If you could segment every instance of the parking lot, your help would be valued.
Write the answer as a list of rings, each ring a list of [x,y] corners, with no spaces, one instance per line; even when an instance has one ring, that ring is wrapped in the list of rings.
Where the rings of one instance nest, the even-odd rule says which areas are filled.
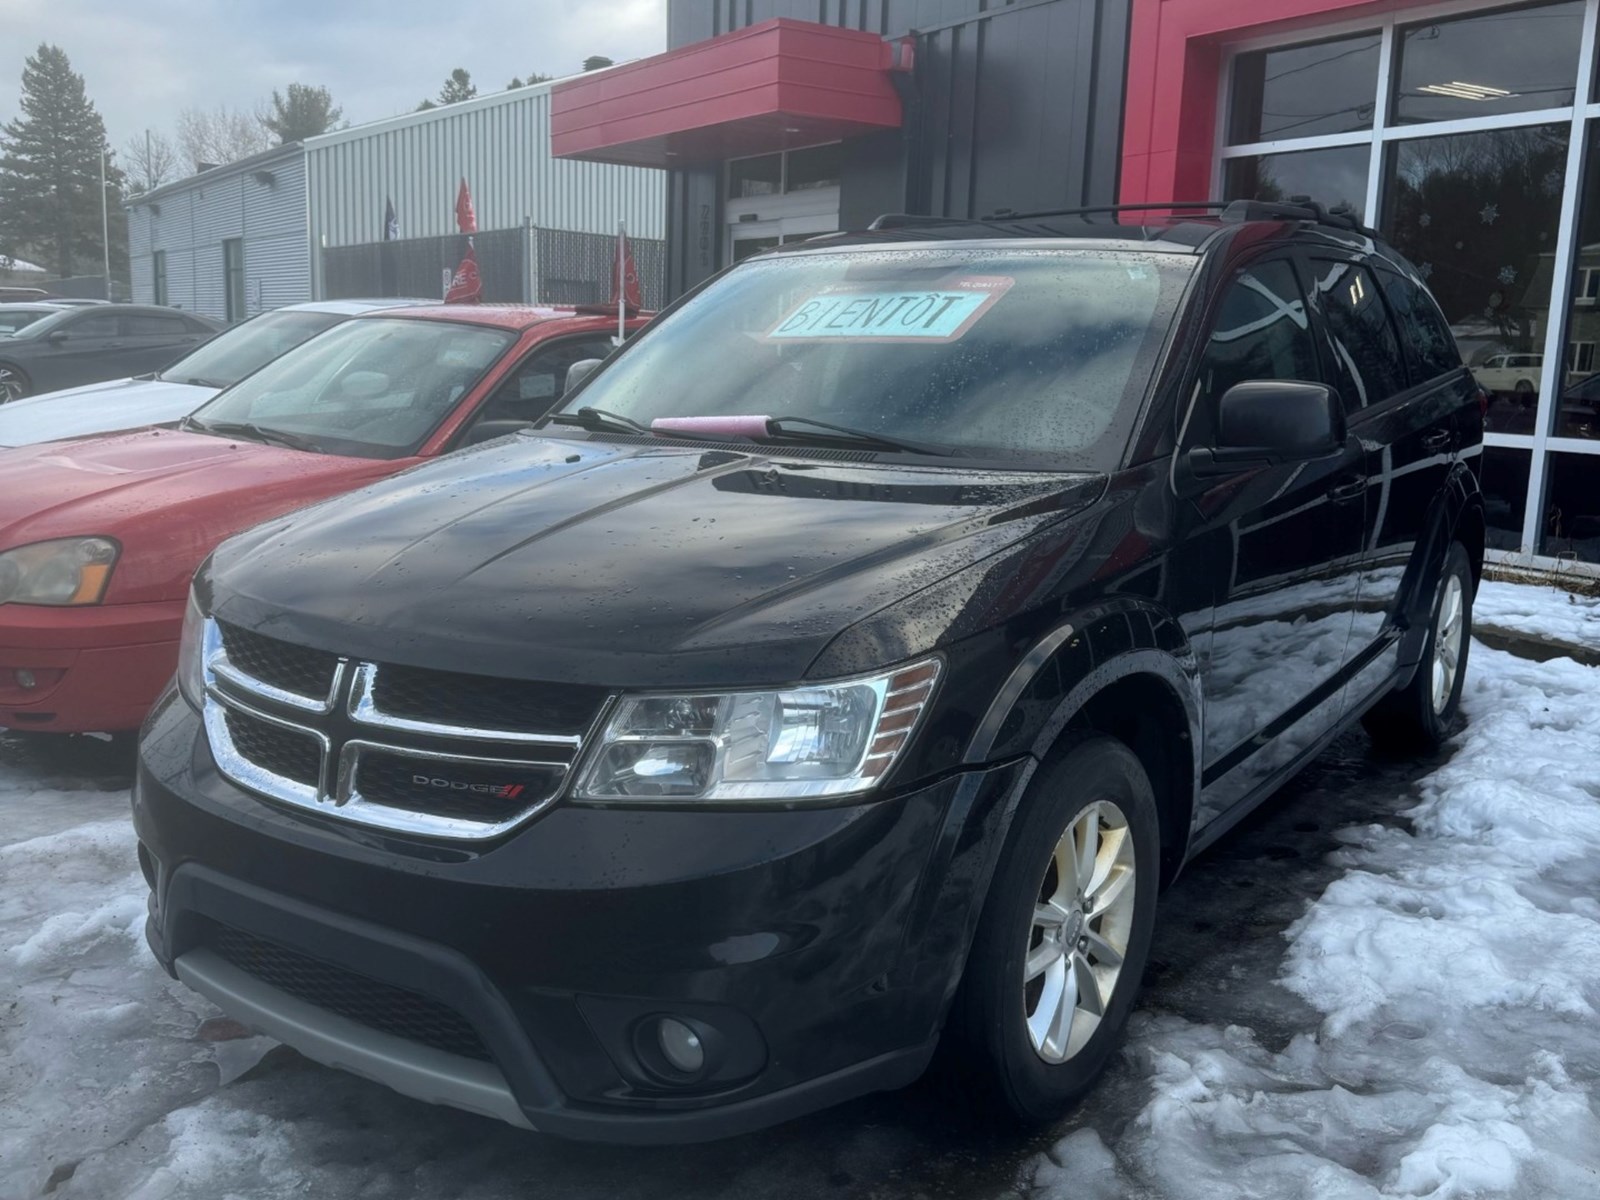
[[[1590,1196],[1600,1189],[1600,1124],[1593,1111],[1600,1064],[1595,1008],[1600,1002],[1600,670],[1563,660],[1538,663],[1477,645],[1466,700],[1467,726],[1435,762],[1384,760],[1359,732],[1344,736],[1312,768],[1190,869],[1164,899],[1154,958],[1125,1054],[1080,1113],[1050,1134],[1028,1138],[973,1122],[958,1080],[935,1078],[748,1138],[674,1150],[567,1145],[406,1099],[252,1036],[160,973],[142,945],[144,898],[127,823],[128,763],[106,742],[8,740],[0,750],[0,1196],[7,1197],[609,1197],[1165,1197]]]

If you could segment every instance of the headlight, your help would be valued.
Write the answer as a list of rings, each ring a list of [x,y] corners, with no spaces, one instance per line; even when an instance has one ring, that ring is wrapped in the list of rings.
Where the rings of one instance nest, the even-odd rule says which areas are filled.
[[[782,800],[846,795],[871,789],[888,771],[908,743],[932,694],[940,663],[930,660],[877,676],[775,691],[624,698],[603,731],[575,793],[579,799],[643,802]]]
[[[177,681],[180,692],[197,711],[202,710],[207,680],[207,664],[214,647],[212,643],[217,639],[214,624],[209,621],[209,558],[199,569],[189,593],[180,640]]]
[[[105,537],[76,537],[39,542],[0,553],[0,602],[56,606],[94,605],[102,600],[120,549],[118,543]]]

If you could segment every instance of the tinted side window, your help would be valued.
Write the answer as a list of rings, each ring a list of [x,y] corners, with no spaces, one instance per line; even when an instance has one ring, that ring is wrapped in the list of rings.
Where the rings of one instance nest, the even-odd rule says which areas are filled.
[[[1337,357],[1355,393],[1344,395],[1348,411],[1380,403],[1409,386],[1406,362],[1383,298],[1370,272],[1356,264],[1319,260],[1313,263],[1318,290]]]
[[[119,316],[115,314],[90,314],[71,322],[62,327],[70,338],[113,338],[121,335],[119,327]]]
[[[127,334],[131,336],[174,337],[186,337],[189,329],[180,318],[148,315],[130,315],[123,318]]]
[[[599,338],[563,341],[535,349],[505,378],[477,417],[476,422],[520,421],[531,422],[538,419],[555,407],[564,392],[566,373],[571,366],[582,360],[605,357],[614,349],[609,338]]]
[[[1204,439],[1212,432],[1219,398],[1233,385],[1251,380],[1318,381],[1320,376],[1304,298],[1294,271],[1287,261],[1264,262],[1239,273],[1222,297],[1202,359],[1196,386],[1191,432]]]
[[[1438,305],[1415,283],[1396,274],[1379,269],[1378,275],[1405,347],[1410,351],[1410,359],[1417,380],[1430,380],[1459,368],[1463,362],[1453,335]],[[1496,365],[1504,366],[1503,359]]]

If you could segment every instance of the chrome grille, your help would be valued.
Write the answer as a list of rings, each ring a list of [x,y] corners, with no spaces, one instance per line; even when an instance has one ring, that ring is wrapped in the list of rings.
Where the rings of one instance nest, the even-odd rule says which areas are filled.
[[[229,708],[224,714],[228,734],[238,752],[264,770],[303,785],[315,787],[319,784],[322,766],[322,750],[317,738],[264,720],[252,714]]]
[[[295,645],[223,622],[217,622],[222,645],[230,664],[245,675],[280,689],[313,699],[325,698],[332,688],[339,660],[337,655]]]
[[[521,681],[402,666],[387,665],[374,680],[372,697],[377,709],[403,719],[431,721],[471,728],[497,728],[515,732],[582,735],[606,696],[605,690],[577,685],[557,689]]]
[[[605,692],[349,660],[291,646],[281,655],[264,638],[208,620],[202,657],[206,689],[205,722],[214,758],[223,776],[261,795],[339,819],[416,834],[470,840],[496,836],[515,827],[553,803],[610,698]],[[443,699],[436,713],[427,708],[428,684],[436,684]],[[319,654],[327,660],[313,674],[289,668],[317,663]],[[404,712],[389,710],[398,697]],[[391,671],[401,682],[388,688]]]

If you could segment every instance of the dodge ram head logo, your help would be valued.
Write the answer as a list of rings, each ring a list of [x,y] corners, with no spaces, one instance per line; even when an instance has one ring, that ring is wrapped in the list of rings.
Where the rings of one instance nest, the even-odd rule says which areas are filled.
[[[484,784],[429,776],[422,774],[413,774],[411,779],[414,786],[491,795],[502,798],[515,798],[523,792],[524,784]]]

